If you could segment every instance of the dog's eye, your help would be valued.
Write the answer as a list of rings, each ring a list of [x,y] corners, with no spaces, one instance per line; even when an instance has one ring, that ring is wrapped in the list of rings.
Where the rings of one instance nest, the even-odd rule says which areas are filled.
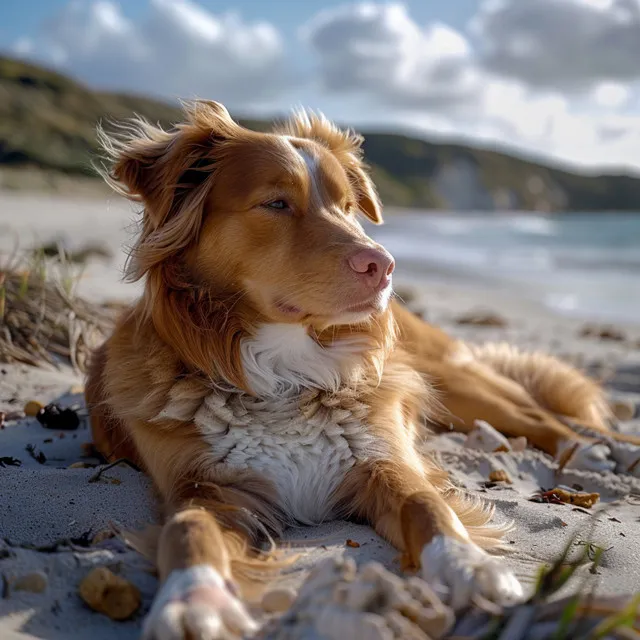
[[[288,204],[285,200],[275,200],[265,204],[264,206],[271,209],[280,210],[287,210],[290,208]]]

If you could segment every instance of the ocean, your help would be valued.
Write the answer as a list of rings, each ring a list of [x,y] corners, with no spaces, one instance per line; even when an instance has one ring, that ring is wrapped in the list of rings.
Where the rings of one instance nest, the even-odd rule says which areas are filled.
[[[393,254],[397,261],[399,274],[438,281],[451,280],[499,287],[542,304],[558,313],[579,318],[640,323],[640,214],[564,214],[560,215],[463,213],[403,212],[387,212],[384,227],[368,227],[367,231]]]

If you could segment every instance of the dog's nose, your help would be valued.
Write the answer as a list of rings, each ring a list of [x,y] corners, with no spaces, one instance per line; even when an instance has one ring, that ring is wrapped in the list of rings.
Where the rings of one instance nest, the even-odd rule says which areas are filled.
[[[348,259],[349,266],[369,287],[376,288],[382,284],[386,284],[395,267],[395,263],[393,257],[384,249],[365,248],[359,250]]]

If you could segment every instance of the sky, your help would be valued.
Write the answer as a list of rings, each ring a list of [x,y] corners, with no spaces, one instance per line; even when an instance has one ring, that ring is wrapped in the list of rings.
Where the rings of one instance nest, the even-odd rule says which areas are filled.
[[[475,144],[506,149],[587,169],[618,168],[640,171],[640,0],[416,0],[354,3],[343,0],[4,0],[0,7],[0,51],[55,67],[94,87],[152,95],[166,99],[201,97],[222,101],[237,115],[270,116],[301,106],[318,109],[334,120],[356,127],[406,131],[429,138],[467,140]]]

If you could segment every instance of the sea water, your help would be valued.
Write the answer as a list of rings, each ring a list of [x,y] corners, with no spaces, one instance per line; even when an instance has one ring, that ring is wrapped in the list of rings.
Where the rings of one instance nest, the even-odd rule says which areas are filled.
[[[368,228],[369,232],[393,254],[401,271],[410,275],[435,279],[454,279],[468,284],[473,282],[506,287],[519,295],[539,302],[556,312],[580,318],[616,321],[640,322],[640,214],[595,213],[591,214],[571,213],[557,215],[523,214],[403,212],[389,211],[383,227]]]

